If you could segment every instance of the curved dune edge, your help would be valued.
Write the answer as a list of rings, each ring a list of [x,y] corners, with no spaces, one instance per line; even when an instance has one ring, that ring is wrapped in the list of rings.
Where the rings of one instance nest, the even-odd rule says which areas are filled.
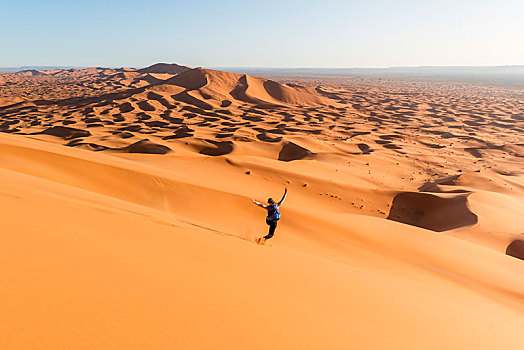
[[[11,268],[0,276],[4,323],[0,331],[2,347],[48,348],[67,347],[125,348],[139,347],[259,349],[274,348],[383,348],[385,343],[392,348],[490,348],[509,347],[524,340],[520,331],[524,325],[522,265],[518,260],[462,240],[377,218],[352,214],[337,214],[314,204],[317,197],[300,197],[300,184],[292,175],[280,172],[292,181],[290,196],[283,209],[286,219],[279,228],[285,233],[266,247],[255,245],[252,240],[263,226],[259,209],[246,204],[254,193],[263,193],[264,177],[247,176],[215,157],[203,167],[201,158],[187,159],[176,167],[148,155],[119,157],[106,153],[97,153],[9,135],[0,135],[0,180],[5,184],[0,193],[0,205],[3,215],[1,263]],[[263,327],[265,337],[252,337]],[[254,172],[263,172],[263,160]],[[213,181],[219,171],[223,182]],[[233,158],[239,167],[243,158]]]
[[[524,260],[524,240],[515,240],[509,244],[506,250],[506,254],[508,255],[519,259]]]
[[[468,209],[467,194],[445,196],[427,193],[407,192],[396,194],[393,200],[389,214],[387,218],[388,219],[439,232],[446,231],[466,226],[475,225],[478,221],[478,217]]]
[[[155,154],[166,154],[172,151],[170,148],[164,145],[157,144],[148,140],[149,139],[144,139],[126,147],[122,149],[130,153],[134,153]]]
[[[313,154],[309,150],[296,144],[292,142],[286,142],[280,151],[278,156],[278,160],[283,161],[289,162],[290,161],[303,159]]]
[[[89,131],[75,128],[60,126],[54,126],[49,128],[48,128],[41,132],[43,134],[51,135],[59,137],[68,140],[78,138],[91,136],[91,133]]]

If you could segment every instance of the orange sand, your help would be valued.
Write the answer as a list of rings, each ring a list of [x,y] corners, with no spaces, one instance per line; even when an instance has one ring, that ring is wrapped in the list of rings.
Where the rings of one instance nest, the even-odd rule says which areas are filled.
[[[0,140],[0,210],[2,214],[0,291],[1,307],[0,348],[43,349],[363,349],[513,349],[524,342],[524,255],[522,247],[524,191],[524,146],[518,99],[475,96],[475,91],[465,87],[460,98],[443,83],[417,95],[383,87],[304,87],[230,73],[168,65],[156,65],[147,70],[107,70],[103,68],[4,75],[2,81],[20,81],[0,92]],[[280,197],[285,185],[290,190],[275,237],[264,245],[254,244],[255,238],[265,234],[264,212],[249,201]],[[39,95],[31,86],[53,86],[53,75],[67,76],[64,89],[47,89]],[[81,84],[96,87],[82,93]]]

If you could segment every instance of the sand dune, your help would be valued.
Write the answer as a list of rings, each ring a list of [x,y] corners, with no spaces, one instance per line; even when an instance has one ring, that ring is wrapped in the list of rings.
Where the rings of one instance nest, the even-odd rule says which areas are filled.
[[[309,91],[304,91],[268,80],[249,76],[200,68],[196,68],[178,75],[166,81],[165,83],[182,87],[188,92],[196,90],[203,99],[210,100],[228,101],[232,99],[261,106],[276,106],[284,104],[299,105],[310,105],[326,103],[320,96],[315,96],[313,90]]]
[[[133,88],[139,88],[168,79],[191,68],[174,64],[156,64],[139,70],[131,68],[110,69],[98,67],[92,67],[84,69],[27,70],[22,71],[11,74],[0,74],[0,99],[7,97],[16,97],[22,100],[36,100],[41,99],[48,100],[67,99],[73,97],[84,97],[97,96]]]
[[[159,63],[144,69],[109,69],[63,70],[31,75],[1,75],[12,84],[0,85],[0,98],[9,101],[0,105],[0,208],[2,215],[2,266],[9,266],[0,275],[0,292],[3,302],[0,347],[13,348],[347,349],[351,348],[482,349],[513,348],[524,341],[523,226],[524,185],[522,111],[519,99],[497,94],[483,95],[482,87],[441,83],[413,87],[411,83],[365,81],[350,85],[329,82],[275,81],[238,74]],[[290,190],[275,237],[262,246],[254,241],[266,232],[265,213],[249,201],[279,197],[286,185]]]
[[[14,105],[24,101],[23,100],[23,99],[16,97],[3,97],[5,98],[0,98],[0,107],[4,107]]]
[[[191,69],[189,67],[176,64],[158,63],[145,68],[139,69],[136,71],[139,73],[153,73],[168,74],[172,74],[174,75],[182,73]]]

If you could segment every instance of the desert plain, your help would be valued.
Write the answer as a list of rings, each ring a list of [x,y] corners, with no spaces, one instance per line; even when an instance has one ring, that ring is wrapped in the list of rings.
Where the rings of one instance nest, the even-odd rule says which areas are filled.
[[[517,349],[524,345],[524,90],[517,88],[458,82],[367,78],[353,79],[272,79],[172,64],[157,64],[144,68],[106,68],[30,70],[0,75],[0,252],[1,349]],[[274,238],[259,246],[254,239],[266,234],[265,212],[250,202],[280,197],[286,186],[289,191]]]

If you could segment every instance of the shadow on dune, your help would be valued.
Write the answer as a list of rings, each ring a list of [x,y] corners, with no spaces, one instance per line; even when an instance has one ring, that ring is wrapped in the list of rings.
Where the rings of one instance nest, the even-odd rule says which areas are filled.
[[[202,109],[207,110],[211,110],[213,109],[212,105],[209,104],[188,94],[188,93],[184,91],[178,94],[170,96],[174,99],[174,100],[195,106]]]
[[[166,146],[158,144],[152,142],[146,139],[139,141],[121,149],[120,150],[132,153],[156,154],[166,154],[172,151],[170,148]]]
[[[451,192],[449,191],[443,191],[440,186],[443,185],[450,186],[454,186],[458,184],[459,178],[462,176],[459,174],[455,175],[454,175],[443,178],[437,179],[433,181],[428,181],[426,182],[418,188],[419,191],[424,192]],[[464,192],[466,191],[461,191]]]
[[[112,151],[128,153],[155,154],[166,154],[172,151],[169,147],[149,141],[148,139],[144,139],[136,142],[127,146],[118,148],[109,147],[95,143],[91,142],[85,142],[81,139],[74,139],[65,146],[87,149],[93,151]],[[134,135],[130,133],[131,137]]]
[[[476,224],[478,220],[477,216],[469,210],[467,203],[467,194],[450,195],[443,197],[428,193],[404,192],[396,195],[393,200],[390,212],[387,219],[431,230],[439,232],[450,230],[457,228]]]
[[[74,128],[61,126],[54,126],[43,131],[39,134],[44,134],[56,136],[67,140],[84,137],[88,137],[92,134],[88,131]]]
[[[515,240],[509,245],[508,246],[506,250],[506,254],[513,257],[523,260],[524,260],[524,240]]]
[[[205,141],[214,146],[207,146],[200,149],[199,153],[202,154],[212,156],[219,156],[228,154],[232,152],[234,147],[233,143],[230,141],[223,141],[205,140]]]
[[[313,154],[309,150],[298,145],[292,142],[287,142],[282,148],[278,156],[278,160],[283,161],[289,162],[290,161],[303,159]]]
[[[274,138],[269,136],[265,133],[261,133],[256,135],[257,139],[264,142],[271,142],[269,143],[280,142],[282,139],[282,137],[274,137]]]

